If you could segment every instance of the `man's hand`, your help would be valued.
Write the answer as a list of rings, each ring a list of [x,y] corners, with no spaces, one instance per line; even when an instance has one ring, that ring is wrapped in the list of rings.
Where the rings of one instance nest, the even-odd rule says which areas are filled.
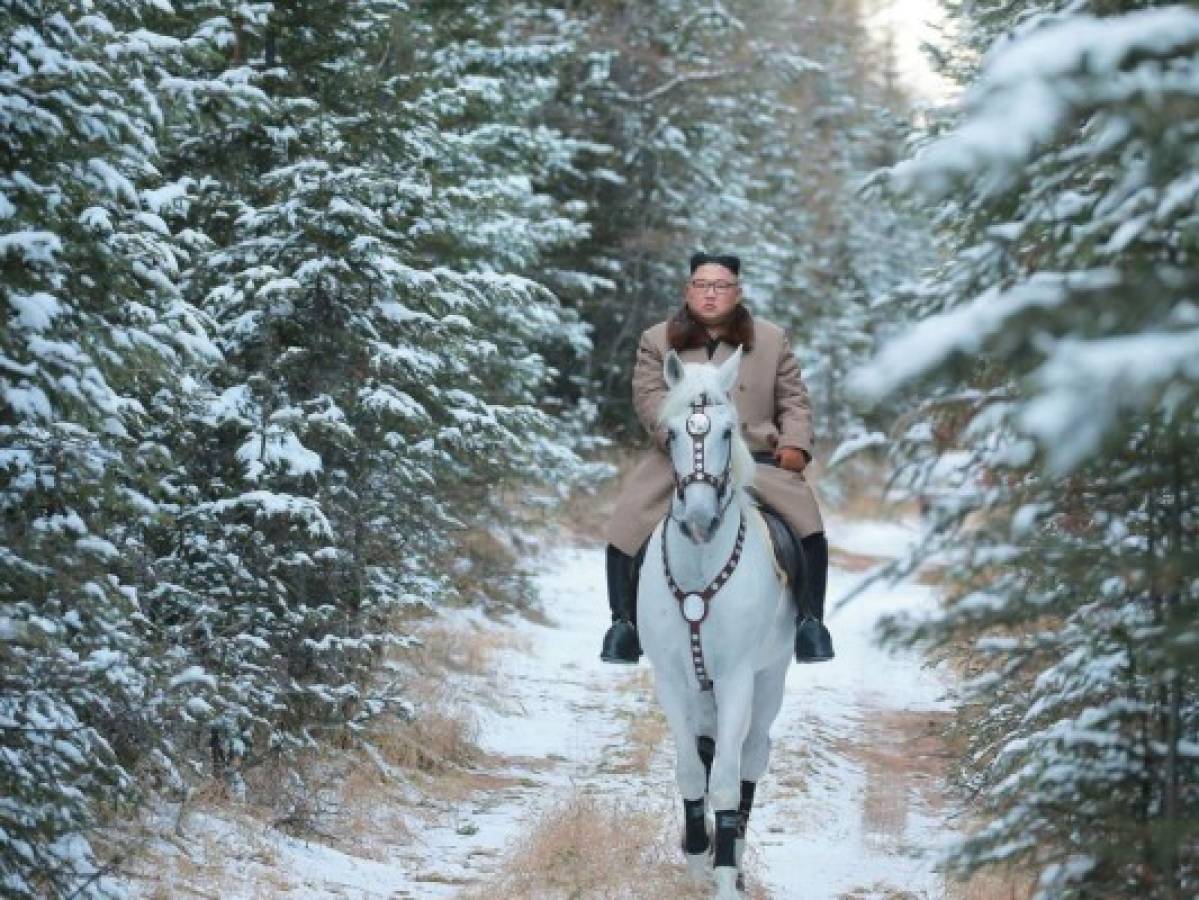
[[[809,461],[807,454],[802,449],[795,447],[782,447],[775,450],[775,458],[781,468],[796,472],[803,472]]]

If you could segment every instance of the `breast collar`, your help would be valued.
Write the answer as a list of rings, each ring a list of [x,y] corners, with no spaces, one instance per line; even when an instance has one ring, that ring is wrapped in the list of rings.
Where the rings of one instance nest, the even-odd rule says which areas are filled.
[[[746,516],[742,510],[735,543],[729,559],[708,585],[699,591],[689,592],[683,591],[674,578],[670,568],[667,536],[664,530],[661,537],[664,572],[668,587],[678,603],[681,615],[688,624],[690,632],[690,648],[693,664],[700,690],[707,691],[712,689],[712,682],[707,673],[702,649],[700,626],[708,617],[711,601],[732,576],[739,562],[743,550],[746,533]]]

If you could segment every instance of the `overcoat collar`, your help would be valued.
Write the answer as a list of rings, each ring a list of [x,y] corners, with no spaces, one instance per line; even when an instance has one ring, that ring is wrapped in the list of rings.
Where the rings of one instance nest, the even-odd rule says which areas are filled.
[[[669,346],[681,354],[689,350],[704,350],[703,357],[706,361],[706,346],[709,338],[706,328],[693,318],[687,306],[683,304],[673,317],[669,320],[667,328],[667,338]],[[738,304],[734,313],[727,333],[716,349],[712,362],[719,362],[728,357],[736,346],[742,346],[744,353],[752,350],[754,339],[754,325],[752,317],[744,304]]]
[[[684,362],[695,363],[708,363],[718,366],[728,359],[737,349],[736,345],[729,343],[725,340],[721,340],[716,347],[713,354],[709,359],[706,346],[693,347],[679,351],[679,356]]]

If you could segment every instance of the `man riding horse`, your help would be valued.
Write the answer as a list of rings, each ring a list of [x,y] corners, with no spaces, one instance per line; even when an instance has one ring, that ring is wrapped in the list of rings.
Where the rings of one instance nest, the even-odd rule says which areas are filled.
[[[666,451],[666,434],[659,424],[660,407],[668,389],[663,373],[663,359],[672,348],[686,362],[724,362],[739,345],[744,353],[733,395],[744,437],[757,463],[753,486],[778,542],[796,541],[803,555],[790,577],[797,609],[796,658],[799,662],[818,662],[833,658],[832,641],[822,622],[827,579],[828,549],[819,509],[803,472],[812,458],[813,437],[809,396],[785,332],[775,324],[752,317],[742,302],[739,257],[696,253],[690,259],[690,276],[684,287],[684,304],[670,320],[658,323],[641,334],[633,376],[633,399],[637,415],[654,441],[623,486],[608,527],[607,582],[613,623],[604,638],[601,659],[611,663],[636,663],[642,653],[636,629],[636,591],[640,558],[650,534],[666,515],[673,486],[672,466]]]

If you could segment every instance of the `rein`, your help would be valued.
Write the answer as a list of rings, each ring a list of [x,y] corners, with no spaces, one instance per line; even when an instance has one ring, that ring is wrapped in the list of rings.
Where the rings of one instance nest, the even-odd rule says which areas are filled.
[[[742,510],[735,543],[729,559],[709,584],[700,591],[686,592],[678,585],[670,570],[667,535],[664,530],[662,537],[662,554],[665,576],[669,588],[679,605],[680,613],[689,626],[691,655],[700,691],[712,691],[713,684],[707,673],[701,645],[700,625],[708,618],[711,601],[732,575],[740,560],[746,532],[746,517]],[[731,503],[732,493],[728,491],[731,475],[732,452],[730,452],[723,471],[719,477],[705,471],[704,439],[711,428],[711,421],[703,409],[709,405],[706,393],[700,393],[691,404],[691,413],[686,420],[686,430],[692,441],[692,470],[684,476],[674,473],[677,498],[682,501],[685,488],[692,483],[706,483],[715,488],[722,518]],[[673,513],[668,513],[668,518],[674,518]]]

